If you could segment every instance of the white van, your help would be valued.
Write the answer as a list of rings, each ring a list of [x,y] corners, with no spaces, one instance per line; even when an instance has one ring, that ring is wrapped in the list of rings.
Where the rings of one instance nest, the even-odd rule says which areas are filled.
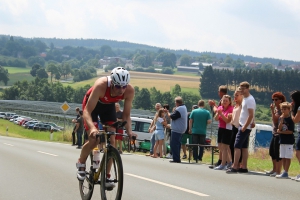
[[[140,140],[150,140],[152,134],[148,132],[149,127],[152,122],[152,119],[146,118],[135,117],[131,117],[131,121],[132,131],[133,132],[136,134],[137,134],[137,139]]]

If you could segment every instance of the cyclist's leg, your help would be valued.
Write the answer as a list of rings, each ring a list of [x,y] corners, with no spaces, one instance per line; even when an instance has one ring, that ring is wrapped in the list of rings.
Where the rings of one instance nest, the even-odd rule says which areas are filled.
[[[84,180],[85,176],[85,165],[87,158],[94,147],[99,143],[99,138],[97,141],[96,138],[91,136],[90,137],[90,133],[88,129],[89,129],[85,122],[84,123],[84,127],[88,134],[88,140],[83,146],[81,150],[80,156],[76,165],[78,169],[77,176],[78,179],[80,180]],[[91,116],[95,126],[98,127],[98,116],[99,104],[98,102],[95,108],[92,112]],[[83,105],[82,107],[84,111],[85,107],[85,106],[88,99],[89,98],[85,96],[83,101]]]

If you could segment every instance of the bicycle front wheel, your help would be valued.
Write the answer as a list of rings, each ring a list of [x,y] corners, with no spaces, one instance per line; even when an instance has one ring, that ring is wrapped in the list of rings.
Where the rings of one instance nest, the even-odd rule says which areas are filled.
[[[102,168],[101,175],[101,187],[100,185],[101,196],[103,200],[120,200],[122,196],[123,186],[123,170],[122,161],[119,152],[113,147],[111,147],[107,152],[106,158],[106,162],[104,167]]]
[[[92,196],[94,188],[94,177],[95,171],[93,168],[93,156],[94,155],[90,154],[86,162],[86,177],[84,181],[79,181],[79,187],[80,193],[82,200],[90,200]]]

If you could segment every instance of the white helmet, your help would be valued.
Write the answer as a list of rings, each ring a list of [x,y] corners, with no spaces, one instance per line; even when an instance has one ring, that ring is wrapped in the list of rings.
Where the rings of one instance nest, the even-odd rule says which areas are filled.
[[[118,67],[114,68],[111,72],[111,79],[113,84],[115,85],[124,86],[128,84],[130,80],[130,75],[128,71],[123,67]]]

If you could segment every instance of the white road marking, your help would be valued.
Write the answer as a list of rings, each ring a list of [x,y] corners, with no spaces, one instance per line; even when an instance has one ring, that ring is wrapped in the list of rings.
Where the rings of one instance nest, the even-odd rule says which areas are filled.
[[[37,151],[37,152],[48,155],[55,156],[59,156],[57,155],[45,152],[39,151]]]
[[[137,178],[145,180],[151,182],[162,185],[168,187],[183,191],[189,193],[194,194],[200,196],[209,196],[209,195],[201,193],[187,189],[173,185],[165,183],[151,179],[147,178],[132,174],[128,173],[124,173],[124,174]]]
[[[14,146],[14,145],[6,143],[2,143],[9,146]]]

